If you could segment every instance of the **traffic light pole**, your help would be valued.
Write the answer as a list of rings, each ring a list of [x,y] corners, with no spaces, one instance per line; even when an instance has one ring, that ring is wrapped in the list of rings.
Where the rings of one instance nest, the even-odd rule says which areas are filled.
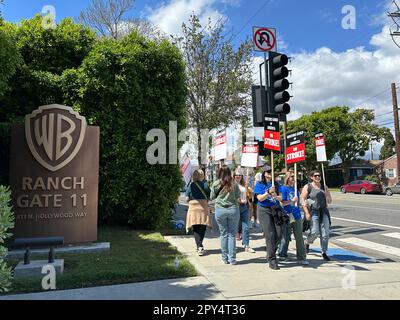
[[[270,80],[268,74],[267,54],[267,52],[264,52],[264,58],[265,76],[265,80],[266,96],[268,109],[268,113],[271,114],[273,110],[269,109],[271,108],[269,101],[270,87]],[[270,154],[271,167],[272,183],[272,187],[276,186],[275,185],[274,168],[274,154],[272,150]]]

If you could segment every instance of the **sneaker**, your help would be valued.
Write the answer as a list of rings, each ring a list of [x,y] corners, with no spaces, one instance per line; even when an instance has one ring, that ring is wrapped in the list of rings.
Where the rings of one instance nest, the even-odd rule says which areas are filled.
[[[198,251],[198,255],[201,256],[203,256],[205,252],[204,248],[203,247],[199,247]]]
[[[288,256],[278,256],[278,259],[281,261],[286,261],[288,258]]]
[[[331,261],[331,260],[327,255],[326,253],[322,253],[322,256],[325,261]]]
[[[269,268],[274,270],[278,270],[280,269],[276,261],[277,260],[273,260],[269,262]]]
[[[221,258],[221,262],[224,264],[229,264],[229,262],[228,261]]]
[[[238,261],[234,260],[230,262],[230,265],[235,265],[238,263],[236,262]]]
[[[246,252],[251,253],[255,253],[255,250],[253,249],[249,246],[245,246],[244,248]]]
[[[299,261],[300,265],[309,265],[310,264],[309,261],[305,260],[299,260],[298,263]]]

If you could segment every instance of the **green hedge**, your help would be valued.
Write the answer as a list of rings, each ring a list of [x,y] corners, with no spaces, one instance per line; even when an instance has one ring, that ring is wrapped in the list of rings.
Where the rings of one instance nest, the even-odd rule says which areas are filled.
[[[7,254],[7,249],[3,245],[5,240],[12,235],[7,232],[14,227],[14,217],[10,206],[11,194],[8,188],[0,185],[0,292],[8,291],[11,283],[11,269],[9,268],[4,260]]]
[[[66,87],[70,92],[71,102],[75,101],[81,112],[94,125],[100,126],[101,137],[100,142],[100,201],[99,206],[101,223],[127,223],[133,227],[150,229],[164,226],[170,219],[171,210],[179,194],[182,179],[177,165],[149,165],[146,160],[146,150],[152,143],[146,142],[147,132],[154,128],[161,128],[168,134],[169,121],[178,121],[178,131],[186,127],[185,107],[186,93],[184,64],[179,50],[166,41],[159,44],[145,39],[133,33],[122,41],[106,40],[99,42],[75,75],[72,71],[66,78]],[[80,89],[71,93],[71,83],[79,83]]]

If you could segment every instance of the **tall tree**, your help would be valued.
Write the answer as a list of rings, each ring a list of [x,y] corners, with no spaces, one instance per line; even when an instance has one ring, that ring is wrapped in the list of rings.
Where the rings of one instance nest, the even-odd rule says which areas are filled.
[[[305,131],[307,151],[306,152],[307,156],[305,164],[306,170],[311,170],[315,168],[317,163],[316,160],[315,146],[313,142],[315,134],[324,132],[326,143],[327,158],[332,159],[335,155],[339,156],[342,162],[342,170],[345,182],[349,181],[349,169],[351,162],[365,155],[371,141],[380,141],[385,135],[385,130],[372,123],[374,119],[373,111],[362,109],[358,109],[353,112],[349,112],[349,107],[343,107],[338,106],[314,112],[310,115],[306,115],[294,121],[288,122],[288,130],[292,132],[301,130]]]
[[[249,98],[252,80],[252,75],[250,66],[252,49],[250,41],[241,42],[235,50],[233,43],[233,34],[224,34],[224,24],[221,19],[213,25],[210,19],[204,28],[196,15],[192,15],[188,23],[182,26],[182,37],[174,39],[181,49],[186,63],[187,85],[189,93],[187,103],[189,124],[197,129],[198,144],[201,140],[201,128],[210,130],[228,126],[244,117],[248,117],[249,111]],[[199,151],[199,163],[201,163],[201,156]]]
[[[80,13],[79,21],[95,29],[103,36],[110,36],[115,39],[119,38],[120,36],[123,21],[127,12],[133,7],[135,0],[92,0],[88,8]]]
[[[390,157],[395,154],[395,140],[392,134],[388,128],[384,128],[385,132],[384,136],[384,140],[385,140],[380,152],[380,160],[384,160]]]
[[[141,35],[151,39],[163,40],[167,38],[164,33],[148,21],[136,18],[129,17],[127,14],[133,7],[135,0],[92,0],[88,8],[82,11],[78,19],[82,23],[98,31],[99,34],[104,37],[111,37],[115,39],[121,38],[134,31]]]

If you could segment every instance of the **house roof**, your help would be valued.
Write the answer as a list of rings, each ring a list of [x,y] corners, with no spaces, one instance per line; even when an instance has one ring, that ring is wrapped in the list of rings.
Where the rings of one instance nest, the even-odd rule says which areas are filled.
[[[378,166],[385,163],[386,162],[394,158],[397,158],[397,154],[396,153],[390,157],[386,159],[381,161],[382,162],[376,165],[377,166]]]
[[[370,162],[372,161],[360,160],[356,160],[358,161],[353,161],[350,166],[350,169],[371,169],[375,167],[376,165],[372,163]],[[334,165],[328,167],[327,170],[337,170],[342,168],[342,163]]]

